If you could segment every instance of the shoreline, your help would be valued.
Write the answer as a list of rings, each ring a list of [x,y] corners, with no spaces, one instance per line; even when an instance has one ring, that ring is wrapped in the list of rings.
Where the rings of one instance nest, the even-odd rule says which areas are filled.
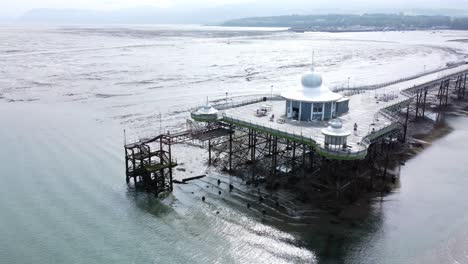
[[[356,33],[377,32],[403,32],[424,31],[440,32],[443,31],[467,31],[464,29],[453,29],[449,28],[443,29],[417,28],[413,29],[383,29],[385,28],[379,29],[355,29],[357,30],[349,29],[329,29],[325,28],[311,29],[303,28],[305,29],[299,28],[288,28],[288,32],[289,31],[297,33],[314,32],[336,33]]]

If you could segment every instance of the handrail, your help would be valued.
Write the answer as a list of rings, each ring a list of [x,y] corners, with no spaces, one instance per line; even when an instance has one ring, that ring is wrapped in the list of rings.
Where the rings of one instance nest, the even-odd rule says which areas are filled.
[[[236,101],[232,101],[232,97],[227,99],[231,99],[231,102],[229,102],[213,104],[211,106],[218,110],[224,110],[243,106],[258,103],[264,101],[264,97],[265,99],[266,97],[267,101],[271,101],[282,100],[281,96],[277,94],[272,94],[274,95],[268,95],[261,96],[263,95],[257,95],[261,97],[255,97],[252,99],[248,100]],[[196,111],[201,107],[204,105],[198,105],[198,106],[191,108],[190,111],[192,113]],[[245,97],[247,96],[243,96],[241,97]]]
[[[388,86],[403,82],[412,80],[429,75],[436,73],[441,72],[452,69],[467,64],[466,62],[459,62],[459,63],[445,68],[443,69],[438,69],[426,72],[421,73],[406,77],[391,81],[386,82],[380,84],[368,85],[357,87],[350,88],[346,87],[336,87],[332,88],[332,91],[337,92],[352,90],[361,90],[366,91],[379,89]],[[459,72],[442,77],[438,77],[437,81],[441,79],[450,78],[454,76],[452,75],[457,75],[464,72],[467,72],[468,70],[461,70]]]

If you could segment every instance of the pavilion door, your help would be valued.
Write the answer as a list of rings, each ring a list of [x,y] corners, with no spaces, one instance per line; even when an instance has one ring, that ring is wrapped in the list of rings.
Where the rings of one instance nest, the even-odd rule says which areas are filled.
[[[298,120],[299,118],[299,108],[297,107],[292,107],[292,117],[293,119]]]

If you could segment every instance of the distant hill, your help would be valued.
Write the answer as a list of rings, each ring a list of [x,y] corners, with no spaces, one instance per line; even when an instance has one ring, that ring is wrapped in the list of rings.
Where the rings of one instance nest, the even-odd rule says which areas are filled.
[[[283,16],[255,17],[230,20],[223,23],[224,26],[284,27],[289,27],[297,30],[314,31],[329,31],[333,32],[348,31],[402,30],[442,29],[468,29],[468,18],[452,18],[448,16],[409,15],[397,14],[372,14],[354,15],[330,14],[328,15],[297,15]]]
[[[21,16],[15,21],[29,23],[54,23],[65,24],[69,23],[88,24],[211,24],[231,26],[275,26],[285,27],[342,26],[367,25],[376,26],[381,19],[385,25],[396,27],[401,25],[405,27],[413,25],[419,26],[436,24],[446,26],[450,16],[462,16],[468,12],[461,9],[409,9],[405,10],[391,9],[376,9],[361,7],[333,8],[320,6],[314,1],[303,1],[298,3],[285,4],[284,2],[276,3],[252,3],[221,5],[216,7],[204,8],[195,5],[176,8],[161,8],[145,6],[108,11],[101,11],[70,9],[32,9]],[[415,15],[429,15],[425,16],[374,15],[370,13],[397,13],[403,11]],[[363,11],[372,15],[361,15]],[[283,14],[297,14],[285,16]]]
[[[218,25],[227,20],[251,16],[279,15],[286,13],[302,12],[300,8],[280,8],[274,5],[264,6],[252,4],[237,4],[235,5],[226,5],[209,8],[170,8],[140,7],[109,11],[100,11],[69,9],[33,9],[27,12],[17,19],[18,22],[35,23],[66,23],[97,24],[102,23],[113,24],[117,23],[124,24],[128,23],[151,24],[216,24]]]

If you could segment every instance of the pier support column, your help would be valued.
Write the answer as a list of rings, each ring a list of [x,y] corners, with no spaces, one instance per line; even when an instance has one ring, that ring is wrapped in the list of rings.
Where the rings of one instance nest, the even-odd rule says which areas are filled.
[[[211,144],[211,140],[208,140],[208,164],[210,167],[212,163],[211,150],[212,146]]]
[[[302,175],[304,179],[305,176],[305,171],[306,163],[305,165],[306,157],[306,144],[302,144],[302,167],[301,165],[302,169]]]
[[[168,140],[167,145],[168,143],[168,149],[169,167],[169,189],[171,193],[173,190],[173,178],[172,163],[172,159],[171,146],[172,144],[170,136],[167,140]]]
[[[416,92],[415,119],[419,119],[420,117],[424,118],[425,115],[426,101],[428,90],[429,87],[426,86],[426,87],[418,89]]]
[[[314,148],[309,146],[308,148],[309,152],[309,169],[312,170],[315,168],[314,163],[314,162],[319,159],[315,159],[314,157],[315,155]]]
[[[441,82],[438,94],[439,100],[439,107],[446,106],[448,103],[448,99],[450,79],[449,79]]]
[[[271,146],[272,148],[271,140],[272,136],[269,134],[267,134],[267,141],[266,143],[268,147],[268,155],[271,155],[272,151]]]
[[[251,179],[253,180],[255,179],[256,155],[256,146],[257,142],[256,133],[255,131],[251,130],[251,134],[250,138],[251,144],[250,150],[251,158],[250,156],[251,162]]]
[[[252,145],[253,141],[252,143],[253,139],[253,131],[252,129],[248,129],[248,145],[247,156],[250,155],[251,155],[251,150],[253,146]]]
[[[457,79],[455,85],[455,91],[457,95],[457,99],[461,99],[461,93],[463,77],[464,76],[460,75],[456,77],[458,78]]]
[[[422,107],[423,107],[422,111],[422,115],[423,119],[425,117],[426,101],[428,91],[428,87],[425,87],[424,90],[423,103]]]
[[[276,176],[277,162],[277,146],[278,140],[277,136],[274,136],[272,140],[272,176]]]
[[[447,106],[448,104],[449,89],[450,83],[450,79],[448,79],[447,81],[446,79],[445,88],[445,99],[444,97],[445,101],[444,106]]]
[[[341,173],[338,169],[338,168],[342,168],[342,162],[343,161],[339,160],[337,162],[334,167],[333,164],[335,162],[331,162],[330,161],[329,166],[331,166],[332,175],[334,176],[333,178],[335,185],[335,193],[337,201],[341,196],[341,186],[342,188],[341,179]]]
[[[384,141],[381,143],[386,145],[385,148],[386,153],[384,167],[383,175],[384,176],[382,176],[384,183],[387,175],[387,172],[389,163],[390,145],[392,140],[392,136],[390,136],[389,142],[384,142]]]
[[[404,132],[402,142],[405,143],[406,143],[407,134],[408,126],[409,114],[409,110],[410,106],[408,105],[407,107],[405,120],[404,127]]]
[[[297,142],[293,141],[292,150],[292,162],[295,167],[296,161],[296,143]]]
[[[229,160],[229,172],[232,172],[232,151],[233,131],[232,126],[230,126],[229,137],[229,154],[228,152]]]
[[[135,174],[136,168],[136,162],[134,149],[132,149],[132,169]],[[133,178],[134,182],[135,185],[137,183],[137,179],[135,175]]]
[[[125,158],[126,174],[126,182],[128,185],[130,180],[129,173],[129,158],[127,152],[127,148],[124,148],[125,152]]]
[[[462,97],[464,100],[465,95],[466,87],[467,76],[468,74],[466,73],[465,72],[464,77],[462,92]]]
[[[420,90],[417,90],[416,93],[416,98],[415,119],[418,119],[419,113],[420,96]]]

